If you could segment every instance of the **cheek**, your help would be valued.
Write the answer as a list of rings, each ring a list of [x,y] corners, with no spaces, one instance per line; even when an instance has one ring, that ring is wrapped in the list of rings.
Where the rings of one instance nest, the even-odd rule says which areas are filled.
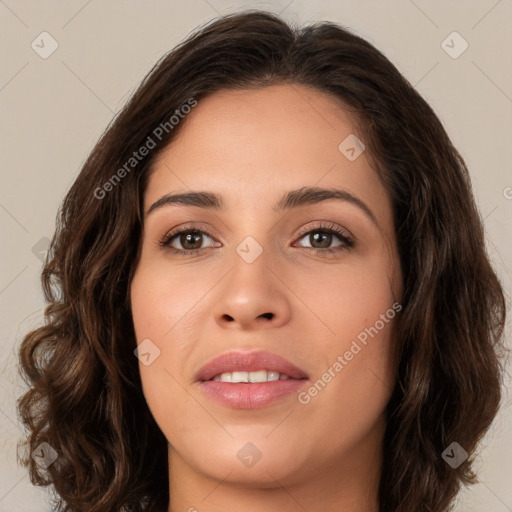
[[[342,325],[338,324],[340,334],[322,347],[324,351],[322,364],[317,365],[318,370],[312,378],[311,385],[298,395],[298,400],[301,405],[302,430],[306,431],[318,429],[313,423],[322,423],[319,433],[329,433],[325,441],[315,442],[311,448],[327,457],[332,453],[346,453],[363,441],[369,435],[382,427],[384,420],[384,413],[394,386],[394,371],[391,355],[393,340],[393,319],[380,330],[376,328],[373,320],[368,327],[362,328],[353,321],[344,334]],[[358,333],[352,337],[348,332]],[[361,318],[365,315],[359,312]]]
[[[329,355],[334,350],[341,350],[346,343],[355,338],[368,327],[374,324],[394,303],[396,290],[392,290],[390,282],[397,284],[398,280],[394,275],[386,255],[382,254],[370,259],[354,259],[338,266],[327,266],[321,268],[312,275],[301,276],[297,278],[295,290],[298,296],[306,298],[305,303],[315,315],[318,321],[318,325],[322,324],[328,341],[323,345]]]
[[[313,417],[320,417],[330,425],[343,425],[347,436],[353,440],[362,432],[366,432],[383,412],[389,399],[394,385],[393,348],[393,328],[401,306],[396,300],[389,281],[397,283],[389,272],[389,260],[384,254],[361,265],[356,263],[315,275],[315,292],[309,292],[311,310],[316,312],[323,335],[318,338],[315,353],[310,355],[315,359],[317,373],[313,376],[311,388],[307,388],[299,400]],[[304,294],[311,283],[311,279],[304,283]]]
[[[195,421],[204,423],[204,414],[184,388],[187,384],[183,371],[183,364],[186,360],[192,346],[191,340],[196,339],[198,334],[188,325],[201,326],[195,316],[197,304],[205,295],[208,289],[204,280],[194,279],[178,270],[172,275],[162,266],[153,261],[153,265],[143,265],[136,273],[131,284],[131,306],[137,344],[150,354],[150,364],[145,364],[144,358],[140,358],[139,367],[143,391],[148,405],[155,420],[168,439],[173,440],[183,434],[189,428],[180,422],[176,422],[176,418],[187,417],[187,425],[194,425]]]
[[[138,342],[144,338],[154,338],[167,345],[173,333],[181,328],[182,320],[186,319],[197,303],[203,299],[208,290],[208,282],[204,279],[200,279],[178,269],[171,274],[165,264],[154,261],[152,265],[148,265],[135,275],[131,287],[131,302],[133,319]]]
[[[354,407],[359,411],[363,403],[366,410],[370,410],[373,402],[377,404],[387,397],[393,387],[393,371],[391,354],[393,342],[392,334],[393,324],[392,321],[380,329],[373,323],[359,332],[357,336],[345,338],[335,346],[329,346],[331,355],[329,364],[320,375],[321,380],[329,380],[329,385],[340,401],[349,407]],[[377,321],[379,326],[381,321]]]

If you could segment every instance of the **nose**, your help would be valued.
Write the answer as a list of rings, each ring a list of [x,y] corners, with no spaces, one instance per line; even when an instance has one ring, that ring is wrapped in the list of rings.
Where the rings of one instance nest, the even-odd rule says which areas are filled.
[[[254,330],[264,328],[276,328],[288,322],[291,316],[290,297],[290,292],[278,270],[271,268],[267,259],[267,255],[265,251],[256,259],[249,264],[236,254],[233,261],[233,266],[224,278],[217,290],[216,302],[214,308],[215,320],[223,328],[246,330]]]

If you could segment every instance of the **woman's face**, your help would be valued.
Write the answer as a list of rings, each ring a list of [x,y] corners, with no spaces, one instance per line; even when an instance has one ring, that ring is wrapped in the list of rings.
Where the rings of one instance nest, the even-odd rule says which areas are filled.
[[[174,472],[249,486],[290,486],[330,475],[351,480],[364,468],[378,461],[384,428],[384,411],[393,387],[392,332],[402,293],[390,198],[354,137],[355,128],[348,115],[325,94],[301,85],[278,85],[257,90],[221,91],[201,100],[187,116],[179,136],[159,155],[144,194],[144,226],[141,255],[131,287],[132,312],[139,352],[143,390],[151,412],[169,442],[170,467]],[[204,199],[193,205],[159,199],[167,195],[213,193],[221,205]],[[329,193],[300,194],[309,188],[339,190],[337,198]],[[202,372],[207,363],[226,354],[226,358]]]

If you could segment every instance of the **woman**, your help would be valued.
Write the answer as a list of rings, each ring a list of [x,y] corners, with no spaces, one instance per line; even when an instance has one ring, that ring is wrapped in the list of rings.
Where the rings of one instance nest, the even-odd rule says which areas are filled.
[[[31,389],[19,400],[19,412],[29,431],[26,459],[33,483],[54,486],[62,511],[213,511],[244,508],[252,511],[357,510],[389,512],[446,511],[462,484],[473,483],[472,456],[499,409],[504,301],[501,287],[486,255],[482,229],[465,164],[432,110],[388,60],[368,42],[329,22],[295,30],[271,14],[251,10],[209,23],[159,61],[95,147],[65,199],[43,274],[47,324],[26,335],[20,350],[21,367]]]

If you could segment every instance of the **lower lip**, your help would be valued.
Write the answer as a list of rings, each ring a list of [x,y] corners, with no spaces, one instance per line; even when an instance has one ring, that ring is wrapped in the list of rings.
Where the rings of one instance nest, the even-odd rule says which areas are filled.
[[[207,396],[221,404],[232,408],[247,409],[259,408],[278,401],[298,392],[308,381],[307,379],[288,379],[258,383],[230,383],[212,380],[200,382],[200,386]]]

